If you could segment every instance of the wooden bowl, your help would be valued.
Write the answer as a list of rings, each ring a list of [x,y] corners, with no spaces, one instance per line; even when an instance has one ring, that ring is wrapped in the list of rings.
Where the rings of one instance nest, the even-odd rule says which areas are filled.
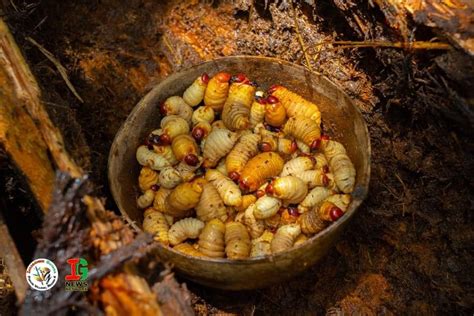
[[[157,248],[157,255],[164,261],[173,264],[177,272],[189,279],[211,287],[235,290],[262,288],[288,279],[305,270],[323,257],[341,234],[368,193],[370,170],[370,141],[366,124],[361,114],[350,98],[339,88],[325,77],[310,71],[303,67],[273,58],[246,56],[237,56],[221,58],[201,64],[171,75],[155,87],[138,103],[118,132],[112,145],[109,157],[108,174],[112,194],[122,214],[136,230],[140,231],[144,212],[136,207],[136,199],[139,194],[138,179],[140,167],[135,157],[136,149],[144,140],[150,131],[159,127],[161,116],[159,112],[159,104],[170,96],[182,94],[195,78],[205,72],[212,75],[220,71],[226,71],[234,74],[242,72],[265,89],[274,84],[281,84],[317,104],[321,111],[325,133],[344,144],[357,172],[355,189],[352,194],[353,199],[344,216],[324,230],[311,238],[305,243],[287,251],[263,258],[252,258],[244,260],[212,259],[204,259],[187,256],[162,245]]]

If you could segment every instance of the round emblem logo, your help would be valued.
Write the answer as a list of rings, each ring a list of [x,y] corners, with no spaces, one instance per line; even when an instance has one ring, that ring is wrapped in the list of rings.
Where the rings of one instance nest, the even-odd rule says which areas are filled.
[[[57,268],[51,260],[40,258],[31,262],[28,267],[26,271],[26,279],[31,288],[40,291],[45,291],[51,289],[55,285],[58,280],[58,272]]]

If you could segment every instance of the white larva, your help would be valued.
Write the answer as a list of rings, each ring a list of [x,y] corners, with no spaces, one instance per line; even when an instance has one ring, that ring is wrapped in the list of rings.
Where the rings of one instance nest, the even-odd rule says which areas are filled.
[[[162,155],[148,149],[147,146],[142,145],[138,147],[136,154],[136,158],[140,165],[144,166],[148,166],[154,170],[159,170],[165,167],[170,166],[170,162]]]
[[[160,186],[161,186],[168,189],[172,189],[182,182],[183,180],[179,171],[172,167],[166,167],[161,170],[161,171],[159,175],[159,182]]]
[[[145,193],[138,197],[137,201],[137,205],[138,207],[143,209],[149,207],[153,202],[155,197],[155,193],[153,190],[149,189],[150,190],[146,190]]]
[[[271,217],[277,213],[280,208],[282,204],[280,200],[274,197],[266,196],[267,195],[260,197],[255,203],[254,215],[256,219],[265,219]]]
[[[168,233],[168,237],[171,245],[176,245],[182,242],[187,239],[194,239],[198,237],[205,225],[204,223],[198,219],[194,218],[185,218],[173,224],[170,229]]]

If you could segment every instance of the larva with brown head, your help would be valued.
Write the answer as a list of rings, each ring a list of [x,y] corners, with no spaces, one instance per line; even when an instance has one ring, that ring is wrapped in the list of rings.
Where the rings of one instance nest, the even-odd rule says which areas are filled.
[[[352,192],[355,184],[355,178],[356,172],[354,167],[343,145],[335,141],[330,140],[321,142],[321,146],[323,149],[324,153],[328,160],[330,169],[334,176],[334,179],[337,186],[342,192],[347,193]]]
[[[266,100],[267,100],[265,107],[265,113],[264,118],[266,123],[270,125],[275,127],[279,127],[283,125],[287,118],[286,113],[286,111],[284,107],[280,102],[277,97],[273,96],[269,96]]]
[[[183,94],[183,98],[186,103],[193,107],[198,105],[203,100],[206,88],[209,81],[209,76],[205,73],[202,74],[202,75],[195,79],[193,83],[187,88]]]
[[[244,259],[249,257],[251,245],[249,236],[246,228],[243,224],[236,222],[231,221],[225,224],[225,242],[226,246],[225,251],[228,259]]]
[[[137,205],[138,207],[143,209],[149,207],[153,202],[155,197],[155,193],[153,190],[149,189],[150,190],[146,190],[143,194],[138,197],[137,201]]]
[[[182,161],[186,162],[189,166],[195,166],[199,164],[199,157],[198,159],[199,152],[199,148],[195,141],[191,136],[187,135],[180,135],[174,139],[172,143],[172,149],[175,156],[178,161]]]
[[[198,237],[205,225],[203,222],[195,218],[185,218],[173,224],[168,231],[168,235],[169,241],[171,245],[177,245],[186,240],[187,239],[194,239]]]
[[[164,212],[174,217],[182,217],[189,213],[188,211],[192,209],[198,205],[203,188],[203,187],[206,182],[206,180],[202,178],[198,178],[190,182],[182,183],[172,190],[171,194],[167,196],[166,202],[169,207]]]
[[[242,202],[242,195],[239,187],[229,178],[223,175],[218,171],[214,169],[208,169],[205,176],[207,181],[211,182],[216,188],[219,194],[226,205],[231,206],[239,206]]]
[[[320,128],[318,124],[314,121],[304,117],[290,117],[284,127],[283,132],[287,135],[293,137],[307,145],[307,146],[314,147],[317,143],[320,137]]]
[[[322,170],[318,169],[319,170],[308,170],[295,173],[294,176],[295,176],[302,180],[307,184],[309,188],[313,188],[317,186],[327,186],[330,184],[330,180],[328,177]]]
[[[194,126],[192,131],[191,134],[197,143],[201,143],[211,132],[212,131],[212,127],[209,123],[205,122],[199,122]]]
[[[161,104],[160,109],[161,114],[165,116],[170,115],[177,115],[183,118],[190,125],[192,121],[192,115],[193,111],[191,106],[186,103],[180,96],[172,96],[167,99]]]
[[[213,167],[217,164],[219,160],[225,156],[232,149],[238,138],[237,134],[232,132],[227,129],[214,129],[208,136],[204,145],[203,153],[204,161],[204,167],[208,168]]]
[[[218,219],[213,219],[206,224],[200,234],[198,242],[199,247],[199,251],[205,255],[212,258],[223,258],[225,254],[225,231],[226,227],[224,223]]]
[[[144,213],[144,218],[142,226],[144,231],[154,235],[154,239],[158,241],[163,244],[168,245],[169,241],[168,236],[169,225],[164,214],[160,212],[153,208],[148,208]]]
[[[239,78],[245,80],[241,81],[234,81],[230,86],[228,96],[223,107],[222,115],[222,119],[227,128],[234,131],[248,128],[250,123],[249,121],[250,109],[256,88],[250,84],[246,78]]]
[[[314,161],[312,157],[300,156],[302,157],[297,157],[290,160],[285,163],[282,171],[280,175],[281,176],[294,175],[300,172],[312,169],[314,166]]]
[[[196,211],[197,218],[205,222],[216,218],[225,221],[227,218],[227,210],[225,205],[222,199],[217,190],[213,184],[208,182],[209,183],[204,184],[203,189],[198,205],[195,207]]]
[[[288,116],[293,117],[299,116],[307,118],[313,120],[317,125],[319,127],[321,123],[321,114],[318,107],[313,103],[305,99],[301,96],[293,92],[282,86],[278,85],[274,85],[269,89],[268,93],[278,98],[285,108]]]
[[[280,252],[290,249],[293,245],[295,240],[301,233],[301,227],[297,224],[291,224],[285,225],[280,227],[275,234],[271,242],[271,249],[273,254]]]
[[[172,189],[182,182],[183,180],[179,171],[172,167],[166,167],[161,170],[161,171],[158,178],[159,178],[159,183],[161,187],[168,189]]]
[[[236,181],[240,178],[240,174],[245,166],[249,159],[256,155],[258,152],[258,143],[260,139],[260,136],[256,134],[248,134],[241,136],[239,140],[231,151],[230,151],[225,160],[226,168],[227,172],[232,180]]]
[[[285,176],[274,179],[267,187],[266,190],[267,194],[270,194],[284,201],[285,205],[291,204],[295,204],[299,203],[306,197],[308,190],[307,185],[300,179],[294,176]]]
[[[351,198],[349,194],[336,194],[328,197],[320,206],[318,211],[321,218],[326,221],[335,221],[344,215],[347,208],[351,201]]]
[[[222,109],[227,97],[229,88],[229,81],[232,76],[228,73],[224,72],[220,72],[210,79],[206,88],[204,96],[204,104],[211,107],[216,111],[220,112]]]
[[[159,180],[159,174],[155,171],[148,167],[143,167],[140,172],[138,181],[139,185],[141,191],[144,192],[149,189],[153,186],[157,184]]]
[[[259,154],[249,160],[241,174],[239,184],[243,191],[252,192],[256,190],[269,179],[276,176],[280,174],[283,168],[284,162],[282,158],[277,153],[273,152],[266,152]]]

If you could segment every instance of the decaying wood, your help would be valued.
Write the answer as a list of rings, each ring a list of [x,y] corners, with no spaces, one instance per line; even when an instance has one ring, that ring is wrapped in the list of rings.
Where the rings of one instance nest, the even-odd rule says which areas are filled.
[[[400,30],[404,37],[408,38],[407,16],[411,15],[415,22],[438,29],[442,34],[447,36],[452,41],[471,55],[474,55],[474,22],[472,17],[474,13],[474,2],[467,0],[406,0],[402,1],[394,0],[375,0],[375,2],[380,8],[384,14],[389,24],[393,27]]]
[[[8,275],[14,287],[16,296],[18,302],[22,302],[25,296],[27,286],[25,278],[25,267],[20,256],[13,240],[9,232],[8,228],[0,211],[0,259],[3,259],[3,263],[9,268]]]
[[[63,315],[73,308],[92,314],[100,313],[99,308],[109,315],[162,315],[161,305],[185,306],[189,309],[188,294],[184,288],[177,291],[173,288],[168,289],[166,293],[174,293],[157,299],[145,279],[139,276],[131,260],[139,259],[148,253],[154,240],[151,235],[143,233],[134,239],[131,229],[113,213],[104,209],[100,200],[91,196],[92,187],[85,177],[73,179],[66,174],[58,173],[51,209],[45,216],[40,240],[34,257],[44,257],[53,260],[60,271],[69,271],[69,266],[66,261],[67,258],[82,257],[87,258],[90,270],[87,281],[90,287],[89,297],[83,295],[79,292],[69,292],[64,290],[64,278],[59,278],[58,283],[48,292],[28,291],[21,311],[23,315],[37,314],[44,315],[54,314]],[[176,309],[177,314],[185,314],[186,310]],[[167,283],[161,286],[167,287]]]
[[[72,176],[77,177],[81,175],[82,171],[67,154],[61,134],[53,124],[41,103],[41,94],[37,83],[5,23],[0,19],[0,90],[1,96],[0,105],[0,140],[10,156],[27,178],[33,192],[43,210],[48,210],[54,179],[54,166],[60,170],[69,172]],[[51,154],[52,160],[47,156]]]
[[[86,297],[79,292],[69,292],[64,290],[64,278],[59,278],[58,284],[49,291],[41,292],[28,290],[22,310],[22,314],[65,314],[73,307],[77,310],[83,310],[90,314],[99,312],[98,308],[102,308],[106,314],[161,315],[160,307],[146,280],[139,276],[131,264],[124,267],[124,263],[133,258],[142,256],[147,252],[145,248],[153,242],[151,236],[135,238],[130,228],[112,212],[106,211],[101,200],[92,196],[92,188],[82,171],[67,153],[61,134],[51,121],[41,102],[41,93],[38,85],[6,25],[0,19],[0,101],[0,139],[9,155],[26,176],[33,192],[43,210],[47,213],[44,219],[41,238],[34,256],[48,258],[55,262],[59,271],[68,271],[67,258],[84,257],[91,259],[90,264],[95,269],[88,280],[93,287],[93,295]],[[53,169],[59,170],[56,183]]]

